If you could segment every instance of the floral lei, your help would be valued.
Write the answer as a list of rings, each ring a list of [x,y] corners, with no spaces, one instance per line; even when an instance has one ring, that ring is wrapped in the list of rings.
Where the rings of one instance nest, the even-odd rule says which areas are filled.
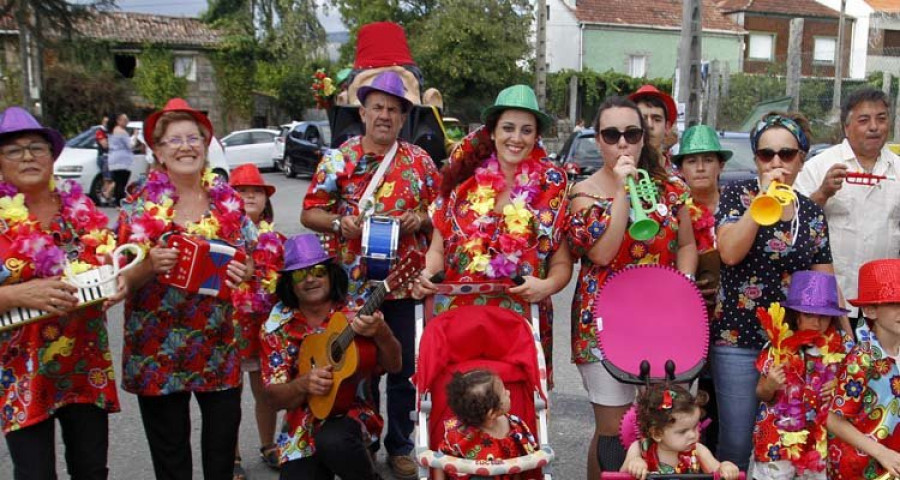
[[[484,229],[490,222],[489,212],[494,209],[498,192],[504,191],[507,186],[505,177],[500,168],[496,153],[488,158],[483,166],[476,169],[474,176],[476,186],[467,194],[468,208],[479,216],[471,223],[465,234],[467,240],[463,247],[472,259],[466,270],[473,273],[482,273],[490,278],[509,277],[515,273],[524,249],[528,246],[528,236],[534,215],[529,206],[539,190],[541,170],[537,160],[529,158],[522,162],[514,178],[514,184],[510,191],[510,203],[503,207],[503,220],[506,231],[499,236],[499,250],[490,246],[491,234]]]
[[[767,311],[759,307],[757,313],[772,342],[770,351],[775,361],[785,365],[786,386],[773,407],[773,411],[777,418],[776,425],[788,458],[801,474],[804,470],[823,471],[827,455],[826,429],[818,428],[811,434],[806,425],[824,425],[827,419],[827,409],[818,403],[822,392],[836,377],[836,370],[833,366],[845,358],[845,349],[841,336],[832,326],[823,334],[813,331],[791,332],[783,320],[784,308],[774,302]],[[821,362],[804,359],[800,349],[807,346],[817,347],[821,356]],[[808,365],[813,366],[812,384],[806,385],[806,374]],[[804,391],[815,392],[814,398],[808,398]],[[810,409],[815,415],[814,419],[809,418]]]
[[[166,231],[171,228],[175,213],[174,207],[179,198],[174,185],[165,171],[155,169],[150,172],[141,193],[144,199],[143,210],[131,218],[131,234],[128,241],[138,244],[147,251]],[[210,202],[214,205],[209,215],[204,215],[199,222],[189,222],[185,228],[186,232],[210,239],[218,239],[235,245],[240,237],[243,216],[242,201],[239,194],[210,169],[206,169],[203,173],[201,182],[203,187],[208,193]]]
[[[252,255],[256,274],[251,281],[241,283],[238,289],[232,292],[233,303],[238,310],[244,313],[261,313],[268,314],[275,302],[274,295],[278,278],[278,272],[283,265],[283,243],[278,233],[274,231],[274,225],[266,221],[261,221],[258,226],[259,233],[257,246]]]
[[[9,183],[0,181],[0,219],[6,224],[0,244],[10,242],[9,246],[3,250],[5,256],[2,260],[0,281],[7,277],[15,281],[36,277],[41,278],[62,275],[68,262],[73,273],[80,273],[103,263],[101,257],[112,252],[116,247],[116,240],[107,226],[108,221],[105,215],[96,208],[77,183],[66,181],[57,188],[51,180],[50,189],[59,197],[62,225],[55,221],[51,224],[49,232],[44,230],[25,204],[25,196]],[[71,258],[64,247],[57,245],[54,234],[72,248],[77,248],[77,258]]]

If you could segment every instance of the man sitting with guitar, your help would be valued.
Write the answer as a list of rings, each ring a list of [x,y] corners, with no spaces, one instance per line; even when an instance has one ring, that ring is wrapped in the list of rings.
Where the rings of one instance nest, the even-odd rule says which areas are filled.
[[[343,480],[368,480],[378,478],[367,447],[380,436],[383,421],[373,407],[371,400],[357,395],[372,390],[367,386],[359,386],[359,381],[368,381],[374,372],[398,372],[402,368],[400,346],[377,307],[377,296],[356,315],[347,308],[348,277],[344,271],[322,248],[316,234],[302,234],[291,238],[285,243],[285,266],[281,273],[275,290],[279,300],[261,330],[262,375],[268,400],[274,408],[287,410],[281,434],[277,438],[282,466],[280,479],[333,479],[336,474]],[[390,288],[390,278],[384,282],[384,291]],[[419,273],[411,270],[410,277]]]

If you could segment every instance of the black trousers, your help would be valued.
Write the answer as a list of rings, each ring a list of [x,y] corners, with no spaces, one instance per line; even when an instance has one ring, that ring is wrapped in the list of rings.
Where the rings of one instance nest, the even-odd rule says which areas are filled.
[[[130,176],[130,170],[113,170],[111,173],[112,178],[115,182],[114,193],[115,206],[118,207],[120,202],[126,197],[126,189]]]
[[[314,437],[316,451],[314,456],[288,462],[281,466],[280,480],[333,480],[337,474],[342,480],[372,480],[377,478],[372,461],[364,441],[362,427],[356,420],[346,417],[340,417],[326,420]]]
[[[140,411],[151,454],[155,475],[158,480],[191,480],[193,475],[192,457],[190,441],[190,391],[158,396],[138,396]],[[208,480],[232,480],[236,444],[241,415],[240,404],[241,388],[214,392],[194,392],[201,410],[201,453],[204,478]]]
[[[108,447],[108,412],[96,406],[87,404],[73,404],[61,408],[50,418],[38,424],[11,432],[5,436],[7,444],[14,467],[14,480],[57,480],[55,448],[55,420],[59,421],[65,446],[65,458],[68,472],[73,480],[104,479],[108,477],[107,455]]]

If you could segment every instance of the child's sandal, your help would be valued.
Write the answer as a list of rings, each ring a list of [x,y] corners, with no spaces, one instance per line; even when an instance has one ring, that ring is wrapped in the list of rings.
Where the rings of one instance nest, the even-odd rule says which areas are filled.
[[[270,468],[275,469],[280,469],[280,454],[278,445],[273,443],[268,445],[262,446],[259,450],[262,461]]]

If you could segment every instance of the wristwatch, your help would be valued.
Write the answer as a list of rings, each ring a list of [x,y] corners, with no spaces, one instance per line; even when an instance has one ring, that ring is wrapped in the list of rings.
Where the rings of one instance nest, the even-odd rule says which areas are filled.
[[[694,274],[687,273],[683,274],[692,282],[696,283],[696,278]]]
[[[335,233],[339,233],[341,229],[341,217],[339,216],[335,218],[334,218],[331,223],[332,227],[332,231]]]

